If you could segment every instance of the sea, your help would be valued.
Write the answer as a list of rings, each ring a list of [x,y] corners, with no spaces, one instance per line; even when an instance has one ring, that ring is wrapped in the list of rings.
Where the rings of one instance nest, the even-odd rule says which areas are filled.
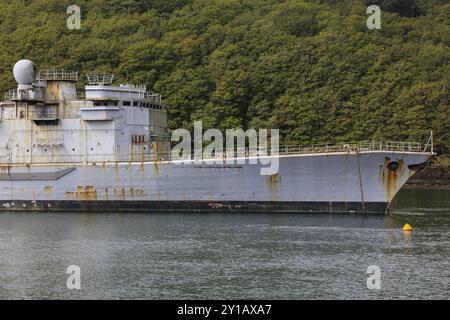
[[[0,213],[0,299],[252,299],[449,299],[450,257],[450,191],[401,190],[387,215],[337,214],[299,214],[151,213],[26,213]],[[413,232],[403,232],[402,227],[407,223],[413,227]]]

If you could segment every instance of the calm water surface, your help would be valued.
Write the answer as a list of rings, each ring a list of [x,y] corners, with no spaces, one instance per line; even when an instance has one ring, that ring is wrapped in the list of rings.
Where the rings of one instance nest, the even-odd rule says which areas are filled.
[[[370,216],[311,214],[136,214],[0,213],[0,298],[5,299],[222,299],[378,299],[382,298],[421,299],[449,299],[450,229],[450,191],[401,191],[390,216]],[[67,290],[65,269],[70,265],[78,265],[81,269],[81,290]],[[381,290],[369,290],[366,285],[368,265],[378,265],[381,269]],[[406,221],[416,228],[411,235],[405,235],[400,229]]]

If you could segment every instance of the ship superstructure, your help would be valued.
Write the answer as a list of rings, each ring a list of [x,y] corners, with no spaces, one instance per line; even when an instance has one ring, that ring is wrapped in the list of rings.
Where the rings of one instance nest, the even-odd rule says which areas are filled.
[[[103,74],[88,74],[84,97],[79,97],[75,86],[79,76],[77,72],[61,70],[45,70],[37,72],[32,61],[22,60],[13,68],[18,88],[10,91],[5,95],[6,102],[0,103],[0,136],[9,139],[1,142],[1,163],[25,164],[42,163],[151,160],[150,155],[167,154],[168,150],[167,114],[163,107],[160,95],[148,93],[145,86],[125,85],[113,86],[113,75]]]
[[[148,93],[145,86],[128,85],[114,85],[114,76],[109,74],[87,74],[84,94],[77,94],[76,84],[79,79],[78,72],[51,69],[38,71],[30,60],[21,60],[14,66],[14,76],[18,84],[17,88],[5,94],[5,101],[0,103],[0,210],[73,210],[126,211],[279,212],[371,212],[384,213],[402,186],[415,172],[424,166],[433,153],[419,143],[390,142],[347,144],[306,148],[302,147],[283,147],[270,154],[249,154],[250,157],[276,158],[279,162],[279,172],[268,176],[260,175],[261,164],[217,164],[214,159],[203,160],[202,164],[190,159],[179,163],[170,159],[170,143],[167,125],[167,115],[159,94]]]

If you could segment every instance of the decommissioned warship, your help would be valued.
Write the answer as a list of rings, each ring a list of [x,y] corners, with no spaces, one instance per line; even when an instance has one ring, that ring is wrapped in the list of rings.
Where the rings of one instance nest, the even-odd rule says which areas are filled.
[[[144,86],[114,84],[114,76],[106,74],[86,74],[85,93],[78,94],[76,87],[79,76],[77,72],[51,69],[38,71],[30,60],[20,60],[14,67],[14,76],[18,84],[17,88],[6,93],[4,101],[0,103],[0,211],[70,211],[217,212],[290,212],[385,213],[394,197],[403,185],[417,170],[421,169],[432,155],[432,138],[427,144],[399,142],[371,142],[306,148],[300,147],[280,147],[279,152],[265,156],[278,158],[279,172],[270,176],[260,175],[260,164],[197,166],[194,160],[177,163],[170,158],[170,143],[166,112],[160,94],[149,94]]]

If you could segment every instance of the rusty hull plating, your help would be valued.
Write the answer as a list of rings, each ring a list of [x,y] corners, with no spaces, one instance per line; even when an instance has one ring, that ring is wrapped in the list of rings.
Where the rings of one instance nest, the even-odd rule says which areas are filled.
[[[316,212],[339,213],[385,213],[392,199],[415,170],[415,165],[424,163],[428,158],[429,154],[372,152],[361,152],[357,155],[353,153],[287,155],[279,157],[280,165],[279,174],[261,177],[259,165],[248,164],[216,166],[198,165],[193,161],[181,165],[168,161],[151,162],[75,163],[64,169],[65,164],[53,165],[34,164],[27,167],[16,165],[3,167],[4,174],[0,175],[0,210],[86,210],[113,211],[139,211],[152,212],[157,211],[180,212],[200,211],[209,212]],[[388,169],[392,160],[398,162],[398,167]],[[357,175],[358,161],[361,175]]]

